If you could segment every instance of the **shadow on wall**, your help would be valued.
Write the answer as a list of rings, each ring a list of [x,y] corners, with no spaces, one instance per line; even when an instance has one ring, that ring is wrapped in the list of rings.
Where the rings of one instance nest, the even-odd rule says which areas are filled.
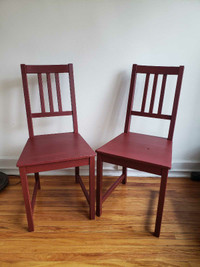
[[[20,153],[25,141],[28,136],[28,127],[26,118],[26,114],[24,98],[22,83],[21,77],[12,79],[2,81],[0,87],[1,93],[0,106],[1,130],[1,136],[2,134],[1,143],[2,141],[1,150],[1,154],[5,156],[8,155],[15,156],[14,157]],[[34,132],[37,136],[38,132],[41,134],[55,132],[62,132],[63,122],[63,118],[59,119],[56,117],[50,117],[52,118],[38,119],[33,120]],[[29,92],[31,107],[32,112],[41,112],[39,90],[37,76],[35,75],[29,75],[28,80]],[[48,98],[47,89],[45,85],[46,79],[43,83],[44,87],[44,92],[46,100]],[[49,106],[45,99],[46,111],[49,111]],[[55,94],[55,90],[53,90],[54,96],[52,97],[56,98]],[[73,124],[70,122],[70,126]]]
[[[1,147],[1,154],[5,156],[11,154],[12,157],[18,155],[22,148],[22,144],[20,142],[26,133],[28,138],[28,128],[26,118],[26,113],[25,108],[24,97],[21,78],[11,79],[2,81],[0,88],[1,88],[0,111],[1,123],[3,127],[1,127],[2,144]],[[37,100],[39,105],[39,101],[37,98],[37,90],[35,90],[37,86],[36,81],[32,77],[29,81],[30,87],[30,94],[35,103]],[[42,126],[48,123],[42,120],[40,125]],[[23,140],[23,144],[27,140]]]
[[[16,79],[12,79],[6,80],[2,82],[0,88],[1,88],[0,111],[1,123],[3,127],[1,127],[1,134],[2,138],[1,143],[2,154],[5,155],[7,154],[7,145],[12,146],[13,152],[12,154],[16,154],[17,146],[13,146],[13,142],[15,141],[13,137],[18,135],[18,133],[22,131],[22,130],[25,126],[24,115],[25,117],[24,109],[23,94],[21,80],[20,78],[14,78]]]
[[[97,140],[99,140],[99,146],[103,145],[103,144],[119,134],[123,131],[125,119],[126,109],[127,105],[129,88],[130,78],[124,70],[123,72],[121,72],[117,75],[116,80],[113,87],[109,92],[109,94],[105,97],[108,99],[107,103],[111,103],[109,105],[105,106],[104,107],[104,108],[100,114],[101,117],[105,118],[103,122],[102,120],[102,125],[99,126],[99,130],[97,134]]]
[[[99,142],[98,146],[101,146],[124,131],[125,119],[128,101],[128,97],[130,84],[130,78],[124,70],[117,75],[116,80],[112,89],[108,91],[107,95],[105,96],[106,100],[106,106],[103,106],[103,109],[100,114],[101,118],[104,118],[104,120],[98,119],[101,124],[98,128],[97,139]],[[131,121],[130,131],[157,136],[166,137],[169,129],[169,121],[165,120],[151,118],[147,118],[134,116]],[[140,87],[135,89],[134,103],[141,105],[142,98],[139,95],[143,96],[143,90],[144,86],[138,77]],[[164,103],[167,108],[168,109],[172,108],[172,101],[166,97]],[[156,96],[155,102],[158,102],[159,98],[159,93]],[[168,114],[169,110],[163,112],[163,114]],[[150,88],[149,92],[151,93],[152,88]],[[133,110],[138,110],[133,107]],[[151,104],[149,103],[147,106]],[[172,83],[173,86],[173,80]],[[150,93],[149,97],[150,98]]]

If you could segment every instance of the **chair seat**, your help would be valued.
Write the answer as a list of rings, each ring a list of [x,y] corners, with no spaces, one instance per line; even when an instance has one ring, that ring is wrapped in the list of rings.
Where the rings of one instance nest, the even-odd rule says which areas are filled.
[[[112,140],[95,151],[98,153],[130,159],[140,162],[151,164],[163,167],[171,168],[172,148],[172,141],[168,140],[164,138],[147,135],[135,133],[127,133],[123,133]]]
[[[33,138],[29,138],[25,146],[17,163],[18,167],[52,163],[56,162],[60,162],[79,159],[95,156],[95,153],[86,142],[79,134],[75,133],[63,133],[59,134],[54,134],[42,135],[34,136]]]

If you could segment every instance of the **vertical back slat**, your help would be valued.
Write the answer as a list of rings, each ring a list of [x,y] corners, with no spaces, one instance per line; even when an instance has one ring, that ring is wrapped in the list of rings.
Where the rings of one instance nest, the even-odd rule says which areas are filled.
[[[158,76],[158,74],[155,74],[153,83],[153,87],[152,92],[150,105],[149,112],[150,113],[154,112],[153,111],[154,102],[155,98],[156,91]]]
[[[60,89],[59,74],[57,73],[55,73],[55,77],[56,87],[57,94],[58,106],[60,112],[62,112],[62,108],[61,93]]]
[[[34,136],[32,120],[31,112],[30,97],[29,98],[28,84],[26,70],[26,66],[25,64],[21,64],[21,71],[22,75],[23,87],[25,102],[27,118],[28,128],[29,132],[29,136],[32,137]]]
[[[124,132],[127,133],[129,132],[131,119],[131,112],[133,104],[133,99],[135,90],[136,76],[137,65],[135,64],[133,64],[132,71],[130,88],[128,101],[126,117]]]
[[[76,107],[75,96],[74,82],[73,69],[73,65],[71,64],[67,65],[69,66],[69,76],[70,92],[71,97],[72,113],[73,119],[74,133],[78,133],[77,115]]]
[[[39,92],[40,96],[41,110],[43,114],[45,111],[44,95],[43,88],[42,80],[42,76],[40,72],[38,75]]]
[[[141,111],[144,112],[146,103],[147,94],[149,81],[150,74],[148,72],[146,75],[145,84],[143,96],[142,106]]]
[[[54,112],[53,103],[52,89],[51,84],[51,80],[50,73],[48,73],[46,74],[47,78],[47,84],[48,90],[49,102],[50,112]]]
[[[175,124],[177,112],[179,99],[180,95],[180,91],[181,87],[183,74],[184,68],[184,66],[180,66],[178,76],[176,88],[174,100],[172,113],[172,117],[169,130],[168,139],[171,140],[173,139],[173,136]]]
[[[158,114],[161,114],[162,110],[163,102],[164,98],[165,88],[166,84],[167,76],[165,73],[163,76],[161,88],[160,99],[159,101]]]

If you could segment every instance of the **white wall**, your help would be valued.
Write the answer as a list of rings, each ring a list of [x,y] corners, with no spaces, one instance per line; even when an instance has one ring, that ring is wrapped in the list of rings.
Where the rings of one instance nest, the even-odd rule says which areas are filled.
[[[200,168],[200,107],[200,33],[199,29],[200,21],[200,1],[190,0],[172,0],[160,1],[140,0],[136,1],[120,0],[36,0],[32,1],[22,0],[15,1],[9,0],[0,1],[0,141],[0,169],[4,171],[14,171],[16,161],[28,136],[21,82],[20,69],[20,63],[31,64],[52,64],[73,63],[74,65],[79,127],[80,132],[90,145],[95,149],[119,133],[123,130],[130,75],[132,64],[179,65],[185,65],[185,70],[174,139],[173,171],[186,171]],[[37,132],[41,132],[45,128],[52,130],[54,124],[54,130],[64,130],[63,121],[56,123],[55,119],[49,119],[36,124]],[[140,124],[140,131],[144,129],[144,124]]]

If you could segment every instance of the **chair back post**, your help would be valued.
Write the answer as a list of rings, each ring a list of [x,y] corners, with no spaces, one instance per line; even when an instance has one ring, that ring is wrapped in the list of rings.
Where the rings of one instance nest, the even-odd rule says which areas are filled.
[[[69,64],[68,67],[69,65],[69,77],[70,89],[71,101],[72,111],[73,123],[74,133],[78,133],[78,129],[77,116],[76,106],[75,93],[74,78],[73,71],[73,64]]]
[[[137,65],[135,64],[133,64],[131,78],[131,82],[130,86],[128,102],[127,109],[125,124],[124,133],[128,133],[130,129],[131,115],[131,114],[133,103],[134,94],[135,90],[136,76]]]
[[[30,98],[29,95],[28,84],[26,70],[26,66],[25,64],[21,64],[21,70],[23,86],[24,90],[23,91],[24,93],[25,103],[27,118],[28,128],[29,132],[29,136],[30,138],[34,136],[33,127],[31,112]]]
[[[172,116],[170,124],[168,136],[168,140],[172,140],[173,138],[175,124],[176,120],[178,105],[179,101],[180,93],[182,82],[183,74],[184,70],[184,66],[180,66],[179,68],[178,77],[177,81],[175,94],[174,101],[173,105]]]

